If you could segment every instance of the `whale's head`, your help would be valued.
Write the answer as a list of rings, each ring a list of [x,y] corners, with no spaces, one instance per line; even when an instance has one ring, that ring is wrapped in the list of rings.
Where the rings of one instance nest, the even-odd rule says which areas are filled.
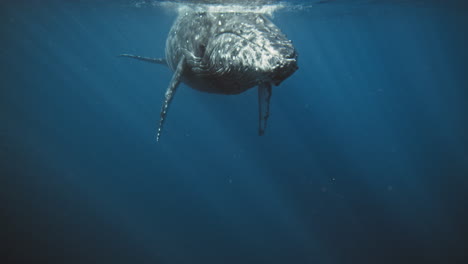
[[[298,69],[297,62],[297,54],[293,45],[280,30],[280,29],[264,16],[260,14],[250,13],[223,13],[219,14],[206,14],[212,17],[212,36],[207,42],[206,47],[202,47],[204,52],[204,60],[209,66],[210,72],[219,74],[226,78],[249,85],[254,85],[266,82],[278,85],[292,74]]]

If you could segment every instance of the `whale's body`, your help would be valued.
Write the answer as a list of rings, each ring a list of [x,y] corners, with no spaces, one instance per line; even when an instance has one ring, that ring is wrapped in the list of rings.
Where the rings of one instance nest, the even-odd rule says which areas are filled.
[[[263,15],[258,13],[208,12],[193,11],[180,14],[174,23],[170,31],[166,42],[165,59],[154,59],[125,54],[121,56],[125,56],[166,65],[175,73],[166,92],[165,100],[161,110],[161,116],[157,139],[159,139],[168,108],[178,85],[182,82],[199,91],[222,94],[239,94],[251,88],[258,86],[259,112],[259,135],[263,134],[266,127],[266,123],[269,113],[269,103],[271,95],[271,85],[278,85],[297,70],[297,54],[292,44],[275,24]]]

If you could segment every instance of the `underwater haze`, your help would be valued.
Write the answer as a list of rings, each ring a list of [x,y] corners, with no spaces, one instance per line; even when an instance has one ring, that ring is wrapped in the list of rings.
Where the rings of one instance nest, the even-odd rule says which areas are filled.
[[[411,0],[379,1],[368,0],[290,1],[270,18],[291,39],[297,50],[299,70],[273,90],[268,127],[263,137],[258,135],[257,91],[251,89],[239,95],[223,95],[203,93],[181,84],[173,100],[160,142],[155,141],[161,105],[173,72],[166,67],[118,57],[122,52],[151,57],[163,57],[167,34],[178,13],[169,6],[155,1],[53,0],[11,1],[0,2],[1,63],[0,74],[0,249],[0,263],[58,263],[62,264],[107,263],[209,264],[292,263],[335,264],[468,263],[468,42],[468,4],[464,1]]]

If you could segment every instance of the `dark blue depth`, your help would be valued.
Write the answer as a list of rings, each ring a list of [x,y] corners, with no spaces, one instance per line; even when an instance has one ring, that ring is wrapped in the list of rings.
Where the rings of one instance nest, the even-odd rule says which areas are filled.
[[[301,11],[278,12],[273,19],[294,43],[299,53],[299,70],[279,87],[274,86],[268,127],[265,136],[257,136],[257,95],[254,89],[236,97],[201,93],[183,85],[178,90],[168,115],[161,142],[156,143],[156,129],[165,90],[172,74],[165,67],[116,57],[120,52],[159,57],[163,56],[166,35],[175,17],[175,13],[146,5],[136,8],[137,1],[2,1],[0,5],[0,75],[0,241],[2,245],[0,263],[160,263],[169,264],[202,263],[319,263],[323,264],[426,263],[467,263],[468,157],[468,8],[462,1],[329,1]]]

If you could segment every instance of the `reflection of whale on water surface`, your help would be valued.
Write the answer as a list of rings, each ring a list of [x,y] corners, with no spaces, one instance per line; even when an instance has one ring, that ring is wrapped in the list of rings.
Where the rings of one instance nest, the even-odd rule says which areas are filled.
[[[126,54],[120,55],[123,56],[166,65],[174,71],[172,79],[166,92],[161,114],[157,136],[157,140],[159,140],[169,105],[177,88],[181,81],[195,89],[206,92],[224,94],[238,94],[258,85],[259,117],[259,134],[263,135],[269,114],[269,105],[272,85],[278,85],[297,70],[297,55],[291,41],[267,18],[262,13],[243,11],[245,12],[230,11],[226,5],[220,10],[214,10],[208,5],[197,5],[196,7],[186,8],[180,13],[169,33],[166,43],[165,59],[155,59]]]

